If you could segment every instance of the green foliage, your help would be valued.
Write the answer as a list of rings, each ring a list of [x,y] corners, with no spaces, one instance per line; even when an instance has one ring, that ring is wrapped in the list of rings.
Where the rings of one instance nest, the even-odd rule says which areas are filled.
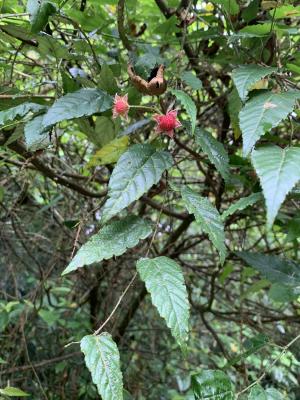
[[[229,167],[229,160],[228,155],[223,145],[217,140],[207,131],[198,127],[195,132],[196,143],[200,145],[202,151],[206,153],[208,157],[212,164],[214,164],[216,168],[220,173],[225,180],[229,179],[230,174]]]
[[[272,67],[264,67],[259,65],[253,64],[247,64],[249,65],[244,65],[237,68],[232,71],[232,78],[241,99],[243,101],[247,100],[248,92],[250,91],[254,84],[261,80],[263,78],[277,71],[277,69]]]
[[[51,128],[44,128],[42,125],[43,119],[43,115],[38,115],[31,120],[26,123],[24,127],[24,133],[26,145],[28,149],[33,151],[47,147],[49,145],[50,141]]]
[[[118,349],[111,336],[107,333],[104,333],[98,336],[94,335],[88,335],[83,337],[80,344],[81,349],[85,356],[85,362],[92,375],[92,379],[98,390],[98,393],[102,396],[103,400],[123,400],[123,385],[122,374],[120,368],[120,358]]]
[[[115,215],[134,201],[138,199],[160,180],[161,176],[165,170],[171,167],[172,163],[172,157],[167,151],[158,151],[149,144],[131,146],[120,158],[110,178],[108,190],[108,199],[103,208],[102,213],[102,221],[103,223]]]
[[[284,149],[277,146],[266,146],[253,151],[251,156],[254,167],[259,177],[265,199],[267,210],[267,225],[271,227],[275,219],[279,209],[285,198],[288,193],[300,179],[300,168],[299,164],[300,148],[292,147]]]
[[[24,117],[29,113],[37,113],[45,109],[45,107],[39,104],[33,103],[24,103],[17,106],[0,112],[0,126],[5,125],[10,122],[15,120],[18,117]]]
[[[53,125],[64,120],[69,120],[75,118],[79,118],[83,116],[88,116],[105,111],[111,108],[112,102],[111,96],[99,89],[87,88],[89,89],[81,89],[78,91],[70,93],[58,99],[49,109],[45,115],[43,121],[43,126],[45,127]]]
[[[141,278],[145,283],[147,289],[151,296],[152,301],[159,313],[165,320],[178,344],[183,347],[188,339],[189,323],[189,306],[188,297],[183,275],[179,265],[170,258],[163,256],[151,259],[147,258],[140,259],[137,263],[137,269]]]
[[[286,285],[294,287],[299,286],[300,278],[300,272],[298,264],[297,264],[290,260],[286,260],[281,258],[277,256],[271,256],[262,254],[246,252],[237,252],[236,254],[246,262],[250,266],[256,269],[266,277],[269,281]]]
[[[231,382],[224,372],[216,370],[204,370],[199,373],[192,376],[192,385],[195,397],[195,400],[217,399],[220,400],[234,400],[234,395]]]
[[[105,259],[109,259],[114,256],[119,256],[125,252],[129,248],[135,247],[139,241],[148,237],[151,233],[151,227],[150,223],[135,216],[130,215],[119,221],[114,221],[104,227],[96,234],[91,237],[79,250],[68,266],[62,273],[65,274],[87,265],[97,262],[100,262]]]
[[[262,199],[262,195],[259,191],[259,193],[253,193],[247,197],[241,198],[237,201],[229,206],[222,214],[222,219],[224,220],[237,211],[241,211],[256,203],[257,202]]]
[[[246,157],[250,152],[259,138],[266,132],[275,127],[292,112],[297,98],[299,98],[299,93],[294,91],[290,91],[279,93],[267,92],[258,94],[251,98],[245,105],[239,114],[241,131],[242,131],[243,141],[243,153]]]
[[[120,157],[126,150],[128,146],[129,142],[128,136],[123,136],[123,137],[115,139],[111,141],[95,153],[91,159],[88,164],[91,168],[93,166],[102,165],[116,163]]]
[[[181,75],[181,79],[194,90],[199,90],[202,88],[202,84],[201,80],[194,75],[191,71],[184,71]]]
[[[55,4],[49,1],[45,0],[28,0],[27,5],[27,11],[30,15],[31,29],[32,32],[36,33],[40,31],[45,27],[48,22],[49,17],[54,14],[57,10]]]
[[[224,227],[222,222],[221,217],[217,210],[210,202],[207,198],[202,197],[196,193],[188,187],[184,187],[181,191],[181,194],[184,201],[186,207],[190,214],[194,214],[196,221],[204,232],[208,234],[209,238],[217,249],[220,256],[220,261],[222,265],[226,257],[225,236],[224,231]]]
[[[196,106],[191,97],[183,91],[181,90],[176,90],[174,89],[170,92],[176,97],[178,101],[180,101],[182,105],[185,109],[191,121],[192,128],[192,132],[193,134],[195,129],[196,123],[196,119],[197,111]]]
[[[0,390],[0,394],[9,397],[27,397],[31,395],[25,392],[20,389],[10,386],[5,387],[7,388],[1,389]]]
[[[195,400],[298,399],[300,358],[298,325],[300,292],[299,251],[300,230],[299,111],[300,44],[299,25],[300,8],[296,2],[245,0],[184,1],[82,0],[5,0],[0,5],[0,340],[1,399],[22,398],[22,392],[34,400],[45,398],[51,400],[138,399]],[[174,129],[174,138],[168,135],[175,122],[172,118],[163,119],[163,132],[157,132],[154,116],[176,109],[182,125]],[[128,96],[129,114],[114,104],[115,94]],[[154,80],[160,64],[164,64],[164,76]],[[129,75],[129,63],[142,81]],[[156,95],[157,89],[163,90],[161,79],[166,80],[166,92]],[[146,95],[137,82],[148,87]],[[124,366],[124,389],[120,365]]]
[[[257,385],[255,385],[251,390],[248,397],[248,400],[267,400],[267,397],[265,392],[261,386]]]

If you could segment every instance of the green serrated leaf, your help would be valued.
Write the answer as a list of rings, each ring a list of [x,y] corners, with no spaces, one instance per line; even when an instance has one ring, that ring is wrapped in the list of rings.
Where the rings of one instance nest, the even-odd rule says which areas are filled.
[[[96,234],[91,237],[79,250],[68,266],[63,272],[62,276],[85,265],[89,265],[95,262],[99,262],[105,259],[109,259],[114,256],[119,256],[124,253],[129,248],[135,247],[139,241],[148,237],[152,233],[151,223],[136,216],[130,215],[118,221],[114,221],[104,227]]]
[[[196,77],[194,73],[191,71],[184,71],[181,75],[181,79],[194,90],[200,90],[202,87],[202,83],[200,79]]]
[[[221,143],[211,135],[211,133],[201,128],[197,128],[195,131],[196,144],[197,143],[207,155],[212,164],[214,164],[216,168],[220,173],[225,180],[228,180],[230,175],[229,166],[229,160],[228,155],[222,143]]]
[[[158,151],[149,144],[137,144],[132,146],[122,155],[113,171],[109,182],[108,193],[109,197],[103,208],[102,222],[105,222],[125,208],[134,201],[138,199],[160,180],[162,173],[172,165],[172,157],[167,151]]]
[[[215,370],[204,370],[197,374],[192,375],[191,382],[192,380],[192,386],[195,396],[195,400],[234,400],[234,394],[231,382],[227,375],[223,371]]]
[[[70,93],[60,98],[50,107],[43,120],[44,127],[49,126],[61,121],[75,118],[79,118],[83,116],[88,116],[96,113],[103,112],[111,108],[112,104],[112,100],[111,96],[99,89],[88,88],[86,89],[81,89],[78,91]]]
[[[182,90],[178,90],[172,89],[171,92],[181,103],[185,109],[190,118],[192,127],[192,132],[193,134],[195,129],[196,123],[197,109],[195,104],[191,97],[183,91]]]
[[[188,339],[189,307],[188,297],[183,275],[180,266],[170,258],[164,256],[151,259],[147,258],[140,259],[137,263],[137,269],[141,278],[145,283],[147,289],[151,296],[152,301],[159,313],[165,320],[178,344],[183,347]]]
[[[45,109],[45,106],[39,105],[41,104],[31,103],[24,103],[17,106],[0,112],[0,126],[3,125],[7,124],[8,122],[13,121],[18,117],[22,117],[26,116],[29,112],[36,113],[37,113]]]
[[[95,153],[92,157],[87,166],[90,167],[101,165],[116,163],[120,157],[126,150],[128,146],[129,142],[129,136],[123,136],[123,137],[115,139],[107,144]]]
[[[246,157],[252,149],[259,138],[266,132],[275,127],[292,112],[296,101],[300,96],[300,92],[291,91],[287,92],[277,93],[268,92],[256,95],[247,102],[239,114],[240,123],[243,139],[243,155]]]
[[[265,67],[255,64],[247,64],[237,68],[232,71],[232,78],[242,101],[246,100],[248,93],[253,85],[263,78],[277,71],[277,68],[271,67]]]
[[[26,123],[24,127],[24,133],[26,145],[27,149],[34,151],[47,147],[50,143],[50,134],[51,128],[44,128],[42,125],[43,119],[43,115],[39,115],[34,118]]]
[[[259,177],[265,199],[267,210],[267,226],[271,227],[274,221],[280,207],[289,191],[293,188],[300,178],[300,166],[299,162],[300,152],[300,148],[294,147],[283,149],[277,146],[271,145],[273,146],[265,146],[253,151],[251,156],[252,162],[257,174]]]
[[[259,385],[254,385],[256,386],[252,387],[248,397],[248,400],[267,400],[267,396],[263,388]]]
[[[188,212],[195,215],[196,222],[198,223],[203,231],[208,234],[209,238],[217,249],[220,256],[220,261],[222,265],[226,257],[225,236],[223,223],[220,215],[216,208],[212,205],[208,199],[200,196],[188,187],[182,187],[181,194]]]
[[[277,282],[287,286],[296,287],[300,285],[300,266],[291,260],[281,258],[277,256],[266,255],[258,253],[253,253],[244,251],[242,252],[236,252],[236,255],[247,263],[248,265],[257,270],[271,282]]]
[[[222,220],[224,220],[237,211],[241,211],[250,206],[254,204],[263,198],[262,193],[258,192],[260,193],[253,193],[250,195],[246,197],[241,198],[236,202],[230,205],[227,210],[225,210],[222,214]]]
[[[2,389],[0,389],[0,394],[10,397],[27,397],[31,395],[25,392],[20,389],[14,387],[8,386],[6,388]]]
[[[103,400],[123,400],[123,383],[122,374],[120,368],[120,358],[118,349],[110,334],[104,333],[98,336],[94,335],[87,335],[81,339],[81,349],[85,356],[85,361],[86,365],[91,372],[93,383],[97,386],[98,392],[102,397]]]
[[[44,28],[48,22],[49,17],[57,12],[57,9],[55,4],[49,1],[45,0],[28,0],[27,5],[27,12],[30,14],[31,30],[33,33],[37,33],[44,29]]]

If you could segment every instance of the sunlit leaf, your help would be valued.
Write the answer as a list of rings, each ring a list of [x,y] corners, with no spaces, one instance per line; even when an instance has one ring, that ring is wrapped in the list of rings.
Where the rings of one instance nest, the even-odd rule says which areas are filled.
[[[117,162],[120,157],[126,150],[128,146],[129,142],[129,136],[123,136],[123,137],[115,139],[107,144],[95,153],[92,157],[88,164],[88,167],[91,167],[99,165],[111,164]]]

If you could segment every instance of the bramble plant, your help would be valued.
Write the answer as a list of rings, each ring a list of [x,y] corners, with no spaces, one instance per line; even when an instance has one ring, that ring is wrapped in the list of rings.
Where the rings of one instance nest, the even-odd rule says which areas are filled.
[[[4,0],[0,5],[0,219],[0,340],[0,399],[27,397],[36,400],[90,399],[117,400],[271,400],[300,398],[299,366],[300,280],[299,245],[300,231],[299,191],[300,169],[299,125],[300,75],[300,1],[216,0],[211,1],[183,0]]]

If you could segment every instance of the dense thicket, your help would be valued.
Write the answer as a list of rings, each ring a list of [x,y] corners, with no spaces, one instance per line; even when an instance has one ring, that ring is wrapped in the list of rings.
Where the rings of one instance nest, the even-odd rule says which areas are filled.
[[[3,0],[0,6],[0,291],[0,398],[29,396],[33,399],[160,399],[176,400],[207,399],[229,400],[234,399],[299,399],[299,302],[300,270],[299,257],[300,217],[299,208],[300,150],[299,146],[300,6],[298,1],[218,0],[208,2],[193,0],[112,0],[105,2],[94,0]]]

